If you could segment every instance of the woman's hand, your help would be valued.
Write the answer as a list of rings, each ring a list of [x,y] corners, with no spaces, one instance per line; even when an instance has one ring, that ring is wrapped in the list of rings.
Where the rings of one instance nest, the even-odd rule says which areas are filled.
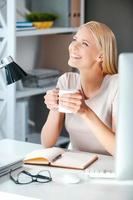
[[[46,104],[47,108],[51,110],[55,110],[58,109],[58,105],[59,95],[59,89],[54,89],[52,90],[48,90],[45,96],[44,97],[44,103]]]
[[[60,96],[59,97],[59,101],[61,105],[67,109],[71,110],[73,112],[71,113],[76,113],[81,115],[84,114],[85,110],[89,108],[88,107],[85,103],[85,100],[81,92],[79,91],[75,93],[63,94]]]

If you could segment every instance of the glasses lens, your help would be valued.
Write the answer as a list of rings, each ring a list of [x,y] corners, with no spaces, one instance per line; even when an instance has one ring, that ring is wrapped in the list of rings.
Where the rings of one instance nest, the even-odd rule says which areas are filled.
[[[18,175],[18,182],[22,184],[31,183],[32,181],[32,177],[22,172]]]
[[[43,170],[45,171],[40,171],[37,176],[37,181],[40,182],[45,183],[46,182],[50,182],[52,180],[50,172],[46,170],[47,171]]]

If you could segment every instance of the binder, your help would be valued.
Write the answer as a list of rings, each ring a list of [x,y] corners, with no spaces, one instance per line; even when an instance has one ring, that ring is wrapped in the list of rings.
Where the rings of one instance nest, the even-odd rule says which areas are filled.
[[[80,16],[81,4],[81,0],[70,0],[70,26],[73,27],[79,27],[80,25]]]

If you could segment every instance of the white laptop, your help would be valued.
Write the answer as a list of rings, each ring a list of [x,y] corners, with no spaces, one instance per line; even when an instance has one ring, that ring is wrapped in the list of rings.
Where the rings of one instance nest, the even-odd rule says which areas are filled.
[[[22,160],[23,160],[21,157],[13,155],[15,154],[2,153],[2,155],[0,151],[0,176],[1,176],[7,173],[11,170],[14,170],[22,166],[23,162]]]
[[[0,176],[1,176],[8,173],[10,170],[14,170],[22,166],[23,162],[23,159],[26,154],[32,151],[37,149],[42,148],[42,146],[37,144],[27,143],[29,142],[23,142],[15,140],[7,139],[3,139],[1,140],[0,141]]]

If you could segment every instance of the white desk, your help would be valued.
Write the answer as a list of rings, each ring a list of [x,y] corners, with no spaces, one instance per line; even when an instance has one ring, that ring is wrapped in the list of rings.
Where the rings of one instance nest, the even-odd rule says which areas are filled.
[[[81,170],[74,170],[59,168],[39,166],[33,166],[27,165],[23,167],[29,168],[40,169],[49,169],[52,175],[53,181],[51,182],[42,184],[38,183],[33,183],[25,185],[17,185],[9,179],[9,175],[6,175],[2,177],[0,177],[0,191],[8,192],[17,194],[36,198],[41,199],[54,200],[52,199],[63,200],[81,200],[86,199],[97,200],[119,200],[132,200],[133,198],[133,182],[131,181],[123,181],[119,182],[115,180],[110,180],[90,179],[85,176],[85,172]],[[69,172],[74,173],[78,173],[78,174],[81,178],[81,182],[77,184],[64,184],[62,183],[60,178],[64,173],[68,173]],[[25,150],[26,152],[30,151],[34,149],[41,148],[41,146],[36,144],[28,144],[24,142],[20,142],[20,148],[16,151],[23,154],[24,154]],[[106,164],[106,157],[101,157],[97,162],[97,166],[99,161],[99,165],[104,165],[105,162]],[[12,147],[18,146],[18,142],[16,146],[15,141],[10,140],[9,139],[7,143],[12,144]]]

